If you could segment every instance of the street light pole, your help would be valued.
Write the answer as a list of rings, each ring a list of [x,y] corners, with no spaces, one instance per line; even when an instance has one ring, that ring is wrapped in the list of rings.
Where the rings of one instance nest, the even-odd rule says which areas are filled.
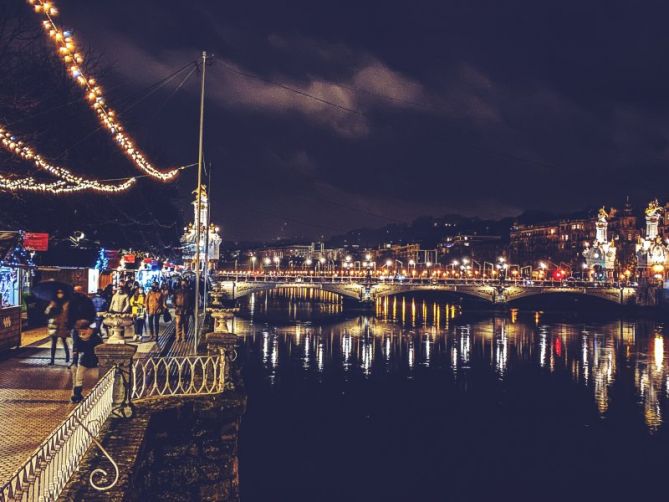
[[[203,150],[204,112],[205,80],[207,54],[204,50],[202,53],[202,70],[201,85],[200,108],[199,138],[198,159],[197,196],[196,233],[195,267],[195,292],[194,325],[194,336],[195,352],[197,352],[200,325],[199,318],[200,309],[199,305],[200,301],[200,280],[201,276],[200,265],[201,222],[202,184]]]

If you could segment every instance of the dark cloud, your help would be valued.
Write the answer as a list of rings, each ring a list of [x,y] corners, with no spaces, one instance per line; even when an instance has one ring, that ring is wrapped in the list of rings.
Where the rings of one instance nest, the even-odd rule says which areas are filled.
[[[669,72],[662,62],[669,46],[669,34],[663,24],[669,9],[664,3],[597,2],[473,1],[369,2],[218,2],[134,1],[98,2],[63,0],[62,21],[70,22],[81,38],[115,62],[112,79],[137,91],[196,57],[203,48],[215,53],[217,62],[208,70],[207,159],[213,163],[214,216],[230,238],[270,238],[281,235],[317,236],[364,225],[377,225],[427,214],[459,213],[489,217],[510,215],[529,208],[569,210],[604,202],[617,203],[629,192],[639,202],[657,194],[669,157]],[[195,159],[198,85],[195,77],[150,121],[161,101],[150,103],[127,117],[146,150],[163,161],[187,163]],[[188,173],[180,182],[185,195],[194,178]]]

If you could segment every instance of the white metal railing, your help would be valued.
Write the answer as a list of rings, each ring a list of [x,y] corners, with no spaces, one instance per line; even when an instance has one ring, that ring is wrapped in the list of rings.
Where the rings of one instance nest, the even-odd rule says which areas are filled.
[[[148,398],[187,395],[208,395],[223,392],[224,388],[224,358],[220,356],[203,356],[163,357],[157,357],[134,361],[132,368],[133,383],[131,397],[133,401]]]
[[[31,456],[0,489],[0,502],[20,501],[29,502],[55,501],[76,469],[91,443],[112,411],[115,369],[113,368],[102,377],[84,400],[76,406],[68,416],[35,451]],[[103,470],[96,470],[98,474],[107,475]]]

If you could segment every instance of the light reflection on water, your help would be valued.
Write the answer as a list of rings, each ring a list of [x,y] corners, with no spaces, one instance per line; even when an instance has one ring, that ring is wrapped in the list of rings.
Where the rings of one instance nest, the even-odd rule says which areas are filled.
[[[415,378],[417,371],[437,371],[446,369],[455,381],[466,383],[473,379],[488,379],[504,386],[515,370],[533,366],[554,378],[566,377],[574,386],[573,393],[579,387],[587,389],[601,419],[609,417],[613,393],[617,400],[637,406],[639,419],[652,434],[663,426],[663,415],[669,387],[663,326],[649,320],[620,320],[589,322],[566,321],[539,312],[521,313],[516,310],[497,314],[466,315],[460,306],[442,301],[402,297],[387,297],[376,303],[374,312],[349,314],[337,295],[315,290],[291,290],[280,293],[273,292],[251,297],[234,323],[235,332],[246,336],[248,346],[258,345],[267,381],[272,385],[280,384],[282,370],[297,367],[308,376],[351,379],[354,375],[367,380],[381,374],[397,374],[409,379]],[[633,381],[632,392],[626,392],[624,384],[614,391],[617,381]]]

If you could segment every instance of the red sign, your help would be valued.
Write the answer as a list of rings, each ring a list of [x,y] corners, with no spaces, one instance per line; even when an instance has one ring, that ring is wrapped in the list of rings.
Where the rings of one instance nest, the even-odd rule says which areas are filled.
[[[35,233],[25,232],[23,240],[23,245],[25,249],[35,251],[47,251],[48,249],[49,233]]]
[[[136,260],[135,259],[135,255],[129,254],[127,254],[123,256],[123,258],[124,262],[128,264],[134,264]]]

